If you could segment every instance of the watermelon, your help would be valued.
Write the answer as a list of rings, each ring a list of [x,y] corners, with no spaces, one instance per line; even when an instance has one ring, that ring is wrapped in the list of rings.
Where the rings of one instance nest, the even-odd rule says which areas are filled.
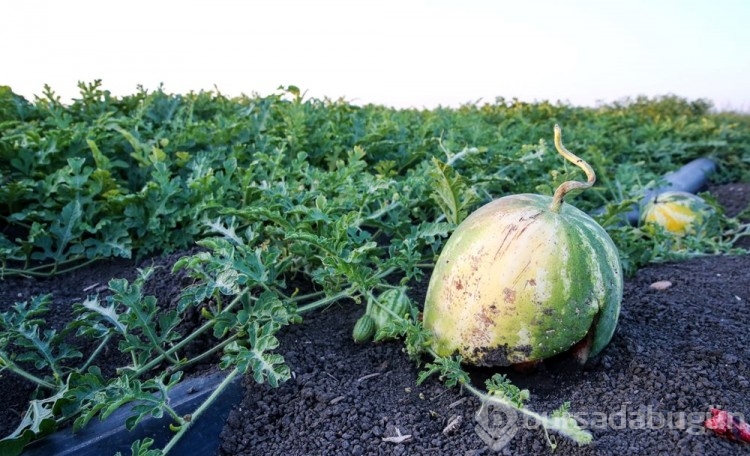
[[[667,191],[649,198],[641,212],[641,221],[644,226],[655,225],[661,226],[667,231],[677,236],[684,236],[688,234],[695,234],[699,226],[714,213],[714,209],[698,196],[687,192],[679,191]]]
[[[580,362],[599,353],[611,340],[618,320],[623,288],[623,279],[618,250],[604,229],[582,211],[562,201],[569,190],[589,188],[596,179],[592,168],[562,146],[559,127],[555,126],[555,143],[560,153],[584,169],[589,177],[587,183],[570,181],[562,184],[553,197],[531,194],[509,195],[490,202],[469,215],[454,231],[441,252],[429,282],[423,314],[424,327],[432,333],[432,349],[439,356],[461,355],[463,363],[486,366],[503,366],[537,362],[568,350],[575,345],[581,349],[578,354]]]
[[[357,320],[353,329],[352,336],[355,343],[362,343],[370,341],[376,333],[376,325],[374,319],[366,313]]]
[[[383,291],[377,298],[377,303],[373,302],[368,307],[367,314],[374,320],[376,330],[384,329],[391,325],[395,320],[399,320],[405,318],[410,313],[411,301],[407,295],[404,286]],[[387,340],[386,336],[378,340]]]

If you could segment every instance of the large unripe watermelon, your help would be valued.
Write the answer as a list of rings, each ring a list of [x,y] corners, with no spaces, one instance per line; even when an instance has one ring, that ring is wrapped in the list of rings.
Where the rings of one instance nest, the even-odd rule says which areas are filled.
[[[585,347],[584,357],[597,355],[610,342],[616,327],[622,298],[623,280],[618,250],[604,229],[581,210],[548,196],[521,193],[494,200],[475,211],[459,225],[442,250],[430,280],[424,308],[424,327],[433,333],[432,348],[439,356],[460,355],[465,363],[488,366],[507,365],[537,361],[562,353],[581,342]],[[589,187],[595,178],[590,167]]]
[[[667,231],[678,236],[694,233],[703,222],[714,213],[713,208],[697,195],[681,191],[668,191],[656,195],[648,201],[641,211],[641,219],[643,224],[648,225],[652,224],[661,226]]]

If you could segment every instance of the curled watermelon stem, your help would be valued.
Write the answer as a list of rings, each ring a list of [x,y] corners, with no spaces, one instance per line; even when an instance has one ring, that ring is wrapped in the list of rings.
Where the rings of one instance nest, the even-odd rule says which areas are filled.
[[[573,181],[567,181],[561,184],[556,190],[553,196],[553,200],[550,206],[550,210],[554,212],[558,212],[567,193],[573,190],[585,190],[593,186],[596,180],[596,175],[592,167],[586,162],[565,148],[561,138],[562,135],[560,126],[556,124],[554,127],[554,143],[558,152],[569,161],[582,169],[587,175],[587,182]]]

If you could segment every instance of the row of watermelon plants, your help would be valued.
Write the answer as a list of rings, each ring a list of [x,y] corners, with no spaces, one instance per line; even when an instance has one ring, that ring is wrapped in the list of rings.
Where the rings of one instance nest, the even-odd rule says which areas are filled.
[[[148,271],[133,283],[115,278],[105,296],[91,296],[77,304],[77,322],[61,331],[44,330],[49,295],[14,304],[0,319],[0,368],[34,381],[41,389],[16,432],[0,441],[0,450],[18,454],[25,444],[72,420],[77,428],[97,416],[104,418],[126,403],[138,402],[128,428],[148,416],[172,415],[176,436],[165,448],[152,451],[148,440],[134,442],[133,454],[165,454],[192,424],[171,409],[167,397],[187,366],[218,352],[230,380],[241,373],[275,386],[290,377],[274,334],[309,311],[346,297],[372,308],[389,309],[387,296],[397,295],[403,302],[398,313],[389,312],[376,337],[403,337],[407,353],[422,364],[430,336],[418,319],[418,306],[408,298],[408,286],[429,273],[448,236],[472,210],[497,197],[518,193],[551,194],[557,185],[577,178],[577,167],[564,163],[547,139],[555,121],[566,127],[566,142],[587,157],[599,177],[597,186],[576,198],[576,205],[587,212],[605,206],[596,218],[614,240],[627,274],[650,262],[708,253],[732,252],[732,241],[744,227],[735,219],[713,216],[697,234],[676,239],[661,229],[624,225],[621,218],[648,188],[659,186],[661,176],[693,158],[708,156],[719,165],[715,179],[722,183],[750,176],[748,116],[711,113],[709,104],[673,98],[641,99],[594,109],[547,103],[528,104],[513,100],[456,109],[395,110],[377,106],[356,107],[344,101],[306,99],[295,86],[270,96],[229,98],[217,93],[168,94],[161,90],[115,98],[97,83],[81,85],[81,98],[65,106],[50,89],[32,103],[0,87],[0,214],[6,223],[0,237],[3,276],[56,274],[108,257],[139,257],[200,245],[203,250],[176,263],[196,280],[181,292],[178,308],[162,313],[154,297],[141,293]],[[434,356],[418,380],[439,372],[447,385],[471,385],[458,357]],[[107,379],[96,366],[96,356],[108,345],[130,354],[132,362]],[[498,375],[486,385],[490,394],[521,408],[527,395]],[[564,403],[546,426],[583,440]],[[211,334],[216,343],[204,353],[188,360],[179,355],[201,334]],[[198,307],[206,322],[197,332],[182,334],[179,326],[189,307]],[[69,335],[96,340],[100,348],[84,361],[78,349],[63,342]],[[302,296],[290,288],[291,280],[308,282],[313,292]]]
[[[749,173],[747,116],[711,113],[709,104],[670,98],[638,101],[592,109],[545,103],[533,104],[502,100],[482,106],[468,105],[458,109],[394,110],[376,106],[357,107],[342,101],[306,99],[293,87],[271,96],[230,98],[212,93],[177,95],[142,90],[133,95],[115,99],[97,83],[81,86],[81,98],[65,107],[50,89],[32,104],[5,87],[0,90],[0,151],[2,179],[0,214],[8,225],[0,234],[1,273],[47,274],[84,261],[115,256],[144,256],[155,252],[188,247],[207,232],[205,220],[217,218],[223,208],[246,208],[264,197],[258,183],[293,182],[309,168],[327,174],[329,187],[318,186],[293,192],[308,197],[317,193],[336,195],[342,183],[335,181],[355,155],[366,171],[361,180],[374,179],[394,190],[371,195],[371,201],[387,200],[396,194],[415,207],[411,214],[397,214],[404,226],[423,220],[435,220],[443,210],[429,198],[436,169],[435,158],[460,176],[467,190],[461,192],[463,213],[494,197],[516,193],[549,193],[576,171],[558,158],[547,141],[552,123],[563,125],[569,142],[587,156],[600,178],[595,190],[582,195],[579,206],[584,212],[636,196],[666,173],[697,157],[710,157],[719,163],[718,181],[740,181]],[[651,259],[635,258],[633,268]],[[367,184],[353,179],[347,187]]]

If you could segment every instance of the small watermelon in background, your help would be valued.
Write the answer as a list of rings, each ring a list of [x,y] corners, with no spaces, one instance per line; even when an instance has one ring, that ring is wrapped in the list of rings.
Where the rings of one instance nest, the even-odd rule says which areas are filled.
[[[699,196],[684,191],[667,191],[651,197],[641,210],[641,224],[646,225],[657,225],[662,227],[667,231],[678,236],[695,233],[697,228],[715,213],[714,209]]]

